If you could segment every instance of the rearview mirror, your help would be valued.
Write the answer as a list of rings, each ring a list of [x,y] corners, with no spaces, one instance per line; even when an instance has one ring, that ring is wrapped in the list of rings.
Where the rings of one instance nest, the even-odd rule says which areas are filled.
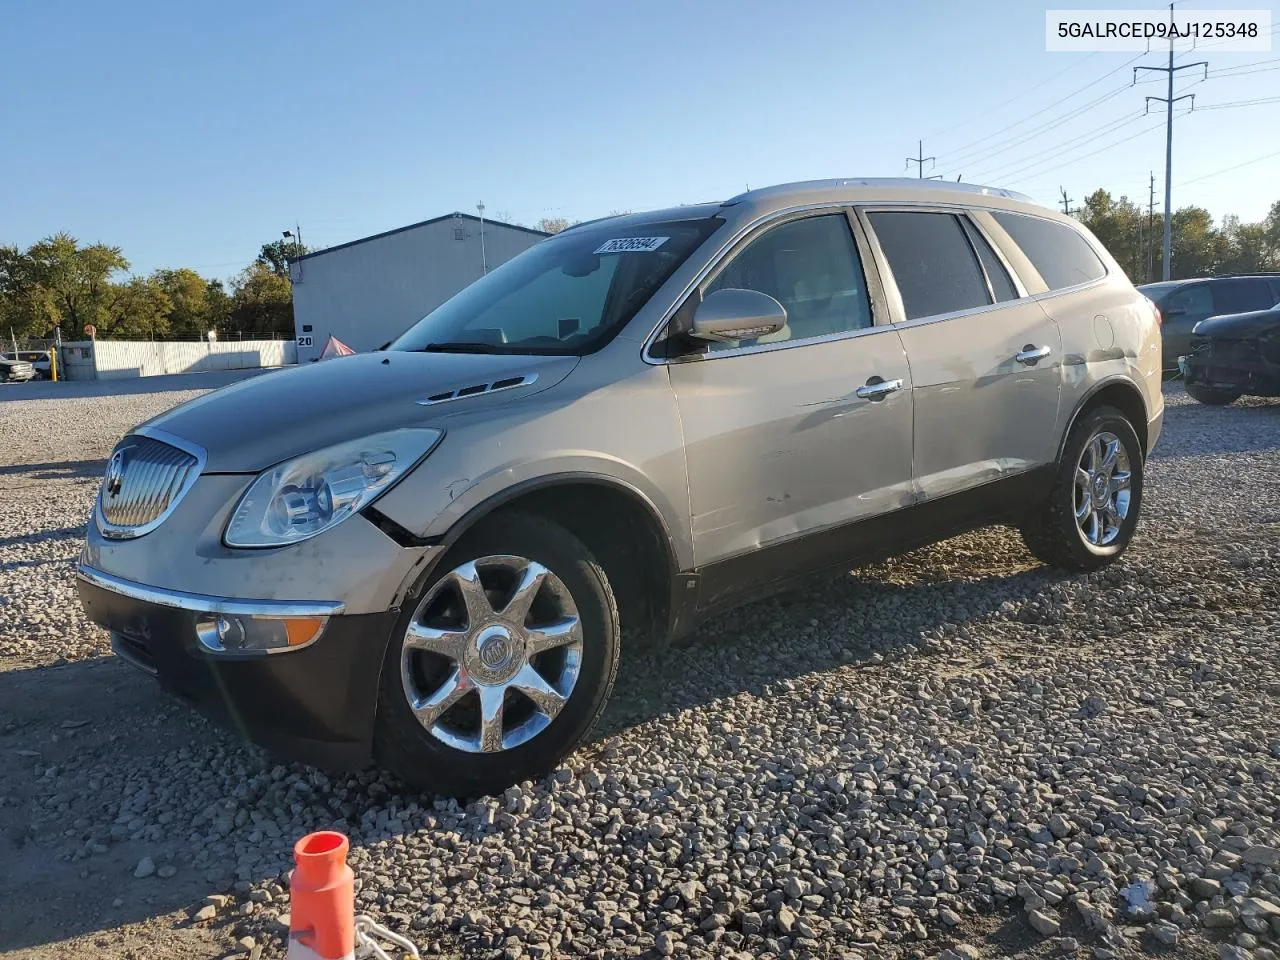
[[[729,342],[766,336],[782,329],[787,323],[786,309],[773,297],[758,291],[730,288],[725,288],[709,293],[695,311],[690,335],[701,340]]]

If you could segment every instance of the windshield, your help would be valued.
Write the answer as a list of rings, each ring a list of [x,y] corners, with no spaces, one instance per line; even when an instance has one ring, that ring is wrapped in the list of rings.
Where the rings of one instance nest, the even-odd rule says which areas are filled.
[[[719,217],[623,225],[604,223],[570,230],[533,246],[463,290],[422,319],[391,345],[392,350],[495,353],[585,354],[603,345],[641,308],[664,281],[723,221]]]

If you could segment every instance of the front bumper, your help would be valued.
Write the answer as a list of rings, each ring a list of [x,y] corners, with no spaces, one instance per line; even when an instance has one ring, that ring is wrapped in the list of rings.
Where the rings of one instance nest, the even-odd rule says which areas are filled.
[[[343,616],[341,604],[235,601],[159,589],[109,576],[82,563],[76,582],[87,618],[111,631],[113,648],[121,657],[155,675],[165,686],[244,738],[292,759],[334,769],[355,769],[369,762],[381,664],[397,611]],[[305,648],[272,654],[225,655],[207,652],[197,639],[196,624],[202,615],[221,612],[247,616],[323,615],[329,617],[321,635]]]
[[[1257,344],[1247,341],[1226,341],[1208,340],[1193,343],[1191,353],[1179,358],[1179,368],[1186,384],[1224,391],[1232,391],[1255,396],[1280,396],[1280,364],[1267,357]]]

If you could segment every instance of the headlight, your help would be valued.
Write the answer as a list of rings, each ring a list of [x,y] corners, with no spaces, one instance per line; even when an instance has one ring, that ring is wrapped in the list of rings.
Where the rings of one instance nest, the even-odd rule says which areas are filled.
[[[442,435],[442,430],[406,428],[366,437],[300,456],[271,468],[260,474],[242,497],[229,522],[223,540],[230,547],[274,547],[302,541],[318,535],[356,513],[391,486],[430,452]]]

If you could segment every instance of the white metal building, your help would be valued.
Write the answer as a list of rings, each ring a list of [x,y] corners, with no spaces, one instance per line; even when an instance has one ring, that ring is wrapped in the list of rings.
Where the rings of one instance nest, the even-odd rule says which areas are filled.
[[[306,363],[319,357],[330,334],[357,351],[369,351],[399,336],[422,317],[482,275],[486,265],[490,271],[548,235],[540,231],[488,219],[483,221],[483,255],[480,219],[472,214],[454,213],[304,255],[290,264],[298,363]]]

